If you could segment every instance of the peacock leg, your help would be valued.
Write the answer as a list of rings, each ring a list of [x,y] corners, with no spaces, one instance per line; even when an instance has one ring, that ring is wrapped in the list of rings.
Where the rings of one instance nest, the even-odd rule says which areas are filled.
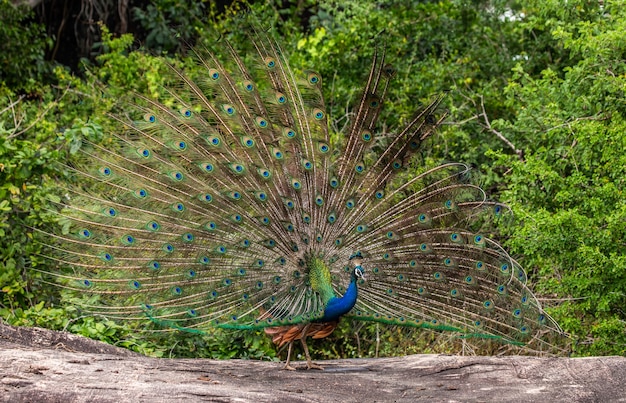
[[[288,354],[285,366],[284,365],[283,369],[288,370],[295,370],[295,368],[289,365],[290,361],[290,357],[292,352],[293,345],[293,341],[291,342],[289,342],[288,353]]]
[[[308,349],[307,345],[305,341],[305,338],[302,338],[301,340],[307,361],[307,369],[316,369],[323,370],[324,368],[318,364],[312,363]]]
[[[301,342],[304,350],[307,361],[307,369],[316,369],[323,370],[323,367],[317,364],[313,363],[312,363],[306,342],[307,333],[309,328],[311,325],[310,323],[305,326],[305,327],[302,332]]]

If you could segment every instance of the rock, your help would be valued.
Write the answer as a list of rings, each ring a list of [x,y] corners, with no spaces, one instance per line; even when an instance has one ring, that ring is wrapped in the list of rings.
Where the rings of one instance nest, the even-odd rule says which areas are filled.
[[[68,333],[36,328],[17,328],[0,323],[0,399],[5,402],[163,402],[167,401],[276,402],[378,402],[452,401],[473,402],[492,401],[552,402],[556,401],[581,402],[625,401],[626,357],[565,358],[559,357],[543,358],[519,356],[486,357],[478,356],[418,355],[392,358],[331,360],[322,362],[325,371],[311,370],[283,371],[280,363],[243,360],[169,359],[149,358],[129,351]],[[296,362],[300,369],[305,364]]]

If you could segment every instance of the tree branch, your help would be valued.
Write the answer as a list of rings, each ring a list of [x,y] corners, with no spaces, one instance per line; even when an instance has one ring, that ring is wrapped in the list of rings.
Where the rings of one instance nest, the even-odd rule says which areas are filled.
[[[486,113],[484,105],[484,99],[482,95],[480,95],[480,102],[481,112],[479,116],[482,116],[484,120],[484,125],[481,125],[486,129],[497,136],[501,140],[518,155],[519,159],[522,161],[524,160],[523,155],[523,150],[519,149],[509,140],[500,132],[493,128]]]

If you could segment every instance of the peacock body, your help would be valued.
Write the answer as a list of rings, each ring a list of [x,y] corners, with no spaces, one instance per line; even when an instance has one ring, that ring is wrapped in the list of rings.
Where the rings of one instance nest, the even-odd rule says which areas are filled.
[[[395,134],[376,135],[376,123],[393,71],[379,51],[374,60],[347,134],[330,138],[320,78],[316,72],[293,72],[278,44],[258,31],[250,36],[256,50],[247,64],[228,42],[219,42],[227,57],[219,58],[205,48],[194,49],[196,60],[203,67],[202,74],[189,73],[173,67],[159,100],[133,93],[124,103],[125,112],[114,116],[126,129],[114,134],[108,147],[85,141],[81,149],[86,164],[71,167],[80,185],[67,187],[67,197],[59,212],[62,229],[45,237],[51,251],[44,256],[57,262],[60,269],[46,273],[64,287],[98,296],[83,308],[111,318],[149,320],[170,328],[198,332],[217,327],[231,329],[263,329],[279,344],[303,341],[310,368],[306,337],[320,338],[332,333],[341,317],[457,333],[460,337],[495,339],[539,350],[550,348],[543,334],[560,331],[557,324],[545,313],[527,286],[525,273],[497,242],[481,233],[488,221],[504,212],[503,205],[486,201],[485,192],[468,181],[468,166],[451,162],[408,177],[402,173],[441,120],[437,111],[441,97],[421,109]]]

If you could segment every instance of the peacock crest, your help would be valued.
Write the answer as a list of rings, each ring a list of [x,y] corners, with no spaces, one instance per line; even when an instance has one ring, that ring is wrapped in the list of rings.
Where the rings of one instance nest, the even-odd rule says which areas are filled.
[[[244,59],[227,41],[219,41],[224,58],[201,46],[193,50],[203,74],[191,74],[172,66],[161,100],[136,93],[124,104],[125,112],[113,116],[128,130],[111,134],[112,142],[106,147],[86,140],[80,150],[87,164],[71,167],[80,185],[67,186],[67,198],[58,208],[62,230],[45,236],[50,251],[45,256],[57,262],[60,269],[45,273],[67,288],[100,297],[84,308],[111,318],[150,320],[167,327],[196,332],[216,327],[234,329],[265,329],[279,344],[330,335],[340,317],[427,329],[457,332],[460,337],[496,339],[542,351],[551,347],[542,335],[561,331],[556,323],[546,314],[526,284],[526,274],[496,241],[481,233],[487,223],[505,213],[505,206],[488,201],[483,190],[469,181],[469,167],[461,163],[449,163],[406,176],[407,167],[445,116],[438,108],[442,97],[435,98],[392,135],[378,135],[377,122],[394,69],[386,63],[383,52],[377,51],[347,134],[331,141],[320,75],[313,71],[295,72],[278,44],[258,29],[250,37],[256,51]]]

